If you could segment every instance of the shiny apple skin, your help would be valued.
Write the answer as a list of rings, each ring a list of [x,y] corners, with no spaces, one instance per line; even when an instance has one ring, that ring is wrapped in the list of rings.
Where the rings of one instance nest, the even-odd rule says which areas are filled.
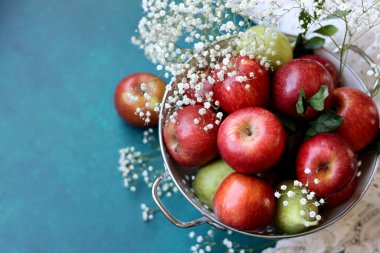
[[[247,231],[251,231],[263,229],[271,223],[275,212],[275,201],[273,189],[269,183],[255,176],[250,176],[235,172],[234,172],[225,179],[219,187],[214,197],[213,204],[213,208],[216,218],[225,224],[236,229]]]
[[[154,75],[149,73],[135,73],[126,77],[120,81],[115,91],[114,100],[115,107],[120,117],[130,124],[140,127],[146,127],[155,126],[158,124],[159,112],[154,111],[155,103],[161,103],[165,90],[165,83],[161,79]],[[149,111],[151,114],[149,123],[146,123],[136,112],[136,108],[141,108],[144,113],[149,112],[145,105],[149,101],[150,105]],[[146,84],[146,91],[152,98],[151,102],[145,98],[141,86],[142,82]]]
[[[319,197],[325,197],[329,195],[337,193],[345,187],[346,187],[356,174],[357,170],[357,161],[356,156],[352,148],[344,139],[337,135],[332,133],[323,133],[315,136],[306,141],[300,148],[297,156],[296,167],[297,179],[304,184],[308,183],[308,188],[316,193]],[[310,173],[305,172],[306,168],[310,169]],[[317,184],[313,181],[316,179],[320,180]]]
[[[218,154],[217,143],[217,138],[218,126],[214,124],[213,128],[205,132],[204,127],[208,124],[213,124],[217,118],[215,114],[212,110],[207,110],[205,115],[199,115],[199,109],[203,108],[202,106],[198,105],[184,107],[182,110],[177,111],[178,114],[174,123],[168,119],[163,129],[163,136],[165,144],[170,155],[175,161],[182,165],[191,167],[203,165],[210,161]],[[194,118],[202,118],[199,124],[194,123]]]
[[[249,107],[237,111],[229,115],[222,123],[219,130],[217,139],[219,152],[223,160],[233,168],[237,172],[252,174],[266,171],[273,167],[280,159],[285,147],[286,139],[286,133],[282,125],[275,115],[269,111],[265,109],[257,107]]]
[[[376,105],[371,98],[363,92],[353,88],[347,87],[342,87],[335,90],[333,96],[333,108],[337,114],[344,118],[344,122],[335,132],[346,140],[353,147],[354,151],[359,151],[368,145],[376,137],[379,126],[379,114]]]
[[[301,115],[297,113],[296,106],[301,88],[303,88],[305,93],[306,99],[310,99],[313,95],[319,91],[322,85],[327,85],[329,95],[324,102],[324,109],[329,108],[331,103],[332,94],[334,87],[333,81],[331,76],[327,69],[321,64],[314,60],[306,59],[295,59],[282,65],[274,75],[273,90],[273,98],[275,106],[282,113],[296,120],[310,120],[315,118],[322,113],[309,106],[307,106],[305,113]]]
[[[269,73],[265,68],[261,66],[259,62],[246,56],[239,56],[230,60],[230,64],[229,68],[224,75],[224,80],[219,79],[216,72],[214,76],[215,81],[213,89],[214,95],[214,100],[219,101],[220,107],[228,113],[230,113],[246,107],[267,107],[270,95],[270,88]],[[242,82],[236,81],[236,76],[244,76],[248,78],[248,80]],[[237,75],[228,76],[227,72],[237,71]],[[251,71],[254,75],[254,78],[250,77]],[[247,83],[251,87],[246,88]],[[226,89],[230,86],[230,90]]]
[[[358,184],[358,179],[356,176],[350,183],[337,193],[325,197],[325,202],[324,206],[328,208],[337,206],[342,204],[349,200],[350,198],[354,193]]]
[[[334,87],[332,88],[338,88],[340,82],[339,79],[339,74],[337,70],[334,66],[332,62],[325,58],[319,55],[304,55],[299,58],[301,59],[309,59],[314,60],[322,64],[329,72],[333,80]]]

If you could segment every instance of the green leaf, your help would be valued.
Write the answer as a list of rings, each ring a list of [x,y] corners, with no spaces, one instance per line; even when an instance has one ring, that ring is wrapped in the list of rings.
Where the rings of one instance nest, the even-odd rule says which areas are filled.
[[[295,122],[291,119],[283,115],[277,114],[277,117],[285,128],[290,131],[295,132],[296,130],[296,126]]]
[[[301,88],[299,92],[299,95],[298,100],[296,104],[296,109],[298,114],[303,115],[305,111],[307,106],[307,102],[305,97],[305,93],[303,88]]]
[[[307,130],[306,135],[309,136],[313,136],[319,133],[322,133],[331,132],[337,129],[344,122],[344,118],[343,118],[335,113],[335,112],[331,110],[327,110],[316,119],[310,122],[309,121],[310,128]]]
[[[318,111],[322,111],[324,108],[324,103],[325,99],[329,96],[328,88],[327,85],[322,85],[319,91],[315,94],[307,101],[309,105],[313,108]]]
[[[326,36],[331,36],[335,34],[338,30],[338,28],[336,26],[332,25],[328,25],[324,26],[314,31],[314,33],[316,33]]]
[[[312,38],[305,43],[304,48],[307,49],[318,49],[322,47],[323,47],[324,43],[325,43],[325,39],[324,39],[320,37],[314,37]]]
[[[342,18],[348,15],[351,11],[352,10],[341,11],[343,10],[336,10],[334,13],[326,17],[325,20],[333,19]]]
[[[316,135],[319,133],[311,127],[307,130],[306,135],[307,137],[311,137]]]

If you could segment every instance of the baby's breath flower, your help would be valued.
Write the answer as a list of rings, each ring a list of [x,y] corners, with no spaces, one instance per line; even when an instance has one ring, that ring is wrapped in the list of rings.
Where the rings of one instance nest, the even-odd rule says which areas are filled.
[[[206,109],[205,108],[201,108],[200,110],[199,108],[199,114],[201,115],[205,115],[206,113]]]
[[[288,191],[287,194],[287,196],[291,198],[295,196],[295,193],[292,191]]]

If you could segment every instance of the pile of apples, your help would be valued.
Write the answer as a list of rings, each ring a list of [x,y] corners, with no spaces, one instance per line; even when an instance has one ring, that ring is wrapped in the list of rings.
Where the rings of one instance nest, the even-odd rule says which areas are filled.
[[[211,108],[206,109],[199,103],[183,107],[175,112],[175,120],[167,120],[163,129],[163,137],[167,151],[173,160],[182,166],[199,168],[192,186],[199,199],[212,210],[217,218],[223,223],[238,230],[251,231],[259,231],[271,224],[276,226],[285,233],[298,233],[304,231],[310,225],[318,225],[318,207],[326,209],[344,203],[356,191],[358,164],[356,153],[369,145],[377,134],[379,123],[378,111],[376,105],[368,95],[358,89],[347,87],[339,87],[339,74],[330,61],[318,55],[306,55],[292,60],[293,53],[287,51],[286,55],[292,55],[272,72],[264,68],[256,58],[238,55],[230,57],[227,69],[222,75],[215,69],[206,73],[216,81],[212,84],[205,82],[200,93],[212,92],[214,101],[218,101],[218,105],[223,112],[223,118]],[[296,123],[292,131],[286,125],[284,118]],[[271,44],[279,43],[278,39],[284,40],[281,33]],[[327,130],[330,124],[338,124],[334,130]],[[281,50],[292,50],[290,46],[286,45]],[[309,203],[305,209],[304,199]],[[232,71],[237,75],[229,75]],[[219,120],[221,124],[214,124]],[[328,118],[331,113],[334,117]]]

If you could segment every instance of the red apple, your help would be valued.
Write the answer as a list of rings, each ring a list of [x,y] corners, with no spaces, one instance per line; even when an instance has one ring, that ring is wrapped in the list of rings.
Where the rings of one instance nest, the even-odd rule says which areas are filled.
[[[344,139],[337,135],[332,133],[324,133],[311,138],[308,140],[301,146],[297,156],[296,165],[296,171],[298,180],[304,184],[308,184],[308,188],[319,196],[323,197],[337,193],[347,186],[356,174],[357,168],[357,162],[355,153],[350,146]]]
[[[325,198],[325,202],[324,206],[327,207],[332,207],[340,205],[347,201],[354,193],[356,189],[358,182],[358,180],[356,176],[348,185],[338,192],[332,195],[330,195]]]
[[[218,125],[214,124],[217,119],[215,113],[211,110],[206,110],[204,115],[200,115],[200,111],[204,107],[198,105],[184,107],[182,110],[177,110],[177,115],[174,123],[172,120],[168,119],[163,129],[163,136],[165,144],[170,155],[176,162],[186,166],[200,166],[205,164],[214,158],[218,154],[217,145],[217,139]],[[213,127],[210,129],[204,129],[209,126]],[[197,119],[200,123],[196,123]]]
[[[266,107],[269,101],[270,89],[269,74],[260,64],[257,60],[246,57],[238,56],[238,57],[231,59],[227,67],[226,71],[222,70],[216,71],[214,77],[215,81],[213,90],[214,94],[214,100],[219,101],[220,107],[226,112],[231,113],[237,110],[247,107]]]
[[[126,77],[122,80],[121,80],[116,89],[114,96],[114,101],[116,109],[121,118],[133,125],[141,127],[144,126],[157,126],[159,115],[158,109],[165,91],[165,84],[161,79],[154,75],[149,73],[136,73]]]
[[[299,58],[304,59],[309,59],[314,60],[322,64],[329,72],[333,80],[334,87],[333,87],[334,89],[338,87],[339,85],[339,75],[337,70],[334,66],[332,62],[325,58],[319,55],[304,55]]]
[[[216,217],[225,224],[236,229],[249,231],[262,229],[269,225],[274,215],[275,209],[275,202],[274,193],[270,184],[263,180],[257,177],[234,172],[225,179],[219,187],[214,197],[213,204],[213,209]]]
[[[302,115],[297,112],[296,105],[300,95],[301,87],[304,91],[306,100],[308,100],[320,90],[323,85],[326,85],[329,95],[324,101],[324,109],[328,108],[330,105],[334,86],[332,78],[330,74],[325,67],[316,61],[307,59],[296,59],[282,65],[274,75],[273,96],[274,102],[277,109],[284,114],[292,118],[300,120],[309,120],[314,118],[321,114],[321,111],[317,111],[309,105],[306,106],[305,111]]]
[[[379,126],[379,114],[376,105],[371,98],[363,92],[353,88],[345,87],[335,89],[333,96],[333,107],[338,115],[344,118],[344,122],[342,124],[335,132],[346,140],[353,147],[354,151],[359,151],[365,147],[376,137]]]
[[[233,168],[237,172],[253,174],[266,171],[275,165],[279,160],[284,149],[286,141],[286,133],[281,123],[274,114],[265,109],[254,107],[249,107],[237,111],[229,115],[222,123],[219,130],[217,142],[219,151],[223,160]]]

